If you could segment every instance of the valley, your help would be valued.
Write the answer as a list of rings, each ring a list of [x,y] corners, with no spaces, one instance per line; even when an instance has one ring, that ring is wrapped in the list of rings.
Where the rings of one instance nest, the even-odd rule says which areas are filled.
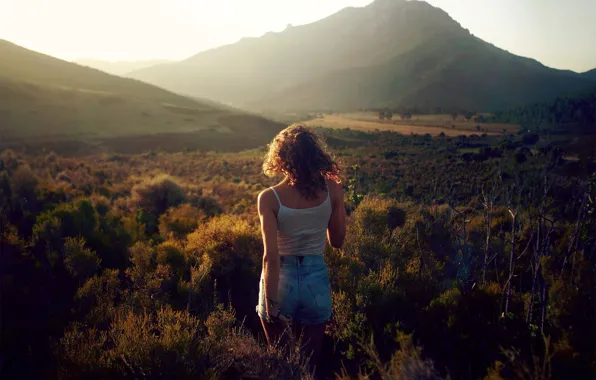
[[[481,39],[474,32],[491,21],[500,34],[533,40],[531,57],[547,49],[569,68],[590,61],[590,52],[578,49],[592,23],[580,23],[576,7],[562,2],[493,2],[478,14],[475,2],[443,2],[461,12],[449,12],[424,1],[388,0],[354,1],[342,9],[333,2],[220,2],[76,2],[32,0],[9,16],[0,12],[0,23],[16,41],[0,40],[0,379],[138,379],[439,380],[596,379],[596,70],[556,69]],[[301,321],[277,302],[292,285],[279,286],[277,300],[258,293],[266,272],[282,281],[281,213],[283,200],[268,206],[262,191],[277,184],[304,203],[314,201],[290,180],[305,173],[315,195],[327,196],[331,205],[319,230],[326,273],[320,270],[321,290],[303,280],[300,307],[332,312],[323,319]],[[291,337],[289,346],[268,343],[269,332],[288,327],[309,333]],[[301,349],[306,336],[318,336],[316,359]],[[122,57],[132,60],[63,59],[92,51],[99,57]],[[254,310],[261,297],[269,300],[269,316],[261,320]],[[308,132],[278,134],[294,122],[306,125]],[[313,217],[295,239],[302,245],[315,222]],[[276,175],[270,178],[266,158],[279,161]],[[55,57],[20,46],[18,41],[53,52]],[[182,52],[193,52],[183,60],[141,58],[181,56]],[[286,23],[292,16],[305,21],[301,25]]]
[[[304,120],[303,123],[312,127],[324,127],[336,129],[342,129],[347,128],[360,131],[371,132],[376,130],[397,132],[405,135],[414,134],[423,135],[428,133],[432,136],[437,136],[443,134],[447,136],[469,135],[476,134],[485,134],[493,136],[516,133],[519,127],[513,124],[497,123],[478,123],[471,120],[466,122],[461,115],[455,120],[449,115],[412,115],[410,120],[379,120],[378,113],[364,112],[357,113],[333,114],[325,114],[320,117]],[[399,119],[399,115],[395,115],[395,119]]]

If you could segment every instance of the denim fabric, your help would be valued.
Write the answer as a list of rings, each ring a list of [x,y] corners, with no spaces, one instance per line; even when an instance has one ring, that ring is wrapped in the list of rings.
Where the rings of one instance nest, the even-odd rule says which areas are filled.
[[[314,256],[280,256],[280,275],[278,293],[279,311],[283,314],[302,324],[309,325],[323,323],[330,318],[332,309],[330,285],[327,267],[322,255]],[[264,286],[264,279],[262,273],[260,282],[259,297],[259,303],[256,309],[261,319],[266,317]]]

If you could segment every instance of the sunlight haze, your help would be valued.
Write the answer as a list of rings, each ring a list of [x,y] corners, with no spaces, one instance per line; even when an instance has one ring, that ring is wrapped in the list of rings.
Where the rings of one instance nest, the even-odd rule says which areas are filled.
[[[120,60],[168,59],[181,60],[202,51],[226,44],[233,43],[244,37],[258,37],[269,31],[280,32],[289,24],[298,25],[309,23],[328,16],[345,7],[352,6],[358,7],[368,5],[372,0],[221,0],[217,1],[191,0],[113,0],[97,1],[65,0],[0,0],[0,39],[5,39],[28,48],[68,60],[83,58],[93,58],[111,61]],[[432,5],[442,8],[471,33],[512,53],[537,59],[548,66],[582,72],[596,67],[596,24],[591,20],[596,13],[596,2],[591,0],[572,0],[563,2],[555,0],[428,0]]]

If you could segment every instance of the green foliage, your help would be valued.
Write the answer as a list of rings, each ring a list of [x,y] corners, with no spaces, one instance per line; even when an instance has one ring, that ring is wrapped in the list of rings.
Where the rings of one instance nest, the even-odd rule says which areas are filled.
[[[350,377],[389,378],[591,378],[594,374],[596,351],[594,334],[596,274],[593,260],[595,217],[595,178],[576,168],[583,167],[559,153],[553,161],[554,147],[530,151],[523,143],[523,135],[504,137],[431,138],[382,132],[368,134],[347,130],[327,132],[343,144],[333,153],[342,153],[348,230],[343,249],[326,248],[325,255],[331,281],[333,315],[327,326],[321,369],[323,378],[337,372]],[[67,158],[53,155],[20,155],[5,152],[0,178],[0,240],[3,264],[0,270],[6,328],[0,346],[8,377],[44,378],[49,371],[61,378],[295,378],[308,378],[300,353],[267,348],[259,337],[263,330],[255,312],[263,251],[255,202],[258,192],[273,183],[260,174],[260,150],[234,154],[193,152],[136,156]],[[25,203],[15,190],[14,174],[21,168],[37,180]],[[68,173],[71,183],[55,183],[55,174]],[[158,171],[170,173],[162,181],[148,180]],[[399,152],[398,156],[386,158],[386,152]],[[185,178],[182,185],[171,178]]]
[[[134,199],[137,204],[142,210],[160,215],[166,211],[169,207],[176,206],[186,201],[187,198],[186,193],[178,181],[173,178],[166,175],[160,175],[144,182],[134,187],[133,190]]]
[[[101,260],[97,257],[96,253],[89,249],[85,248],[85,240],[82,238],[74,238],[68,237],[65,241],[62,252],[65,268],[72,276],[80,281],[84,281],[92,275],[98,270]]]
[[[403,227],[405,223],[405,213],[403,206],[392,200],[375,197],[366,197],[359,205],[353,215],[354,224],[353,225],[353,232],[360,236],[368,236],[380,242],[388,239],[392,231],[399,227]]]
[[[52,249],[59,249],[62,245],[62,239],[68,237],[82,237],[88,242],[95,239],[96,228],[98,224],[97,215],[93,206],[87,199],[81,199],[71,203],[63,203],[54,209],[41,214],[37,219],[37,223],[33,230],[35,243],[40,245],[49,243]]]
[[[187,200],[187,196],[186,192],[177,180],[167,175],[160,175],[137,185],[132,189],[133,195],[133,199],[140,210],[139,218],[147,227],[149,233],[155,232],[157,228],[158,218],[171,207],[179,205]]]
[[[246,377],[259,378],[311,379],[299,357],[285,355],[278,351],[265,350],[249,335],[243,330],[235,327],[234,313],[221,309],[212,314],[205,324],[187,313],[164,308],[153,314],[139,314],[127,313],[116,317],[107,332],[75,325],[61,339],[57,354],[61,357],[58,379],[93,378],[136,378],[157,379],[167,377],[179,379],[209,379]]]
[[[543,130],[550,130],[554,132],[561,132],[565,133],[574,132],[581,132],[585,131],[593,133],[593,127],[596,123],[596,91],[589,91],[574,97],[559,97],[552,101],[548,102],[532,104],[498,112],[495,113],[494,120],[500,122],[510,122],[519,124],[534,131]]]
[[[76,299],[79,304],[79,313],[84,316],[84,321],[93,326],[104,326],[110,322],[116,315],[117,305],[117,301],[122,285],[118,276],[119,274],[118,270],[105,269],[100,275],[96,275],[90,278],[76,292]]]
[[[34,195],[35,189],[38,183],[38,180],[35,175],[31,169],[28,165],[20,165],[13,173],[11,178],[13,189],[14,194],[25,199],[26,200],[30,200],[34,199]]]
[[[422,358],[421,349],[413,344],[411,335],[406,334],[398,331],[396,340],[401,348],[393,354],[387,363],[383,363],[376,350],[372,341],[364,346],[365,351],[372,365],[371,373],[367,374],[359,374],[358,380],[366,380],[372,378],[379,378],[385,380],[407,380],[411,379],[424,380],[437,380],[442,379],[438,375],[431,360]],[[337,377],[339,379],[352,379],[353,377],[346,373],[344,368],[342,375]]]
[[[60,342],[59,353],[62,361],[58,378],[64,379],[113,377],[122,378],[142,376],[146,378],[156,379],[165,376],[183,379],[198,378],[214,378],[214,369],[209,357],[209,343],[201,339],[203,326],[200,321],[187,314],[166,308],[158,310],[156,314],[139,314],[127,313],[117,317],[106,332],[90,329],[86,330],[78,326],[67,332]]]
[[[112,75],[35,52],[0,39],[0,56],[4,57],[0,65],[0,97],[4,100],[0,106],[3,122],[2,146],[19,147],[24,140],[34,150],[40,150],[51,144],[52,150],[64,154],[76,153],[83,155],[98,151],[98,145],[118,151],[141,153],[161,145],[168,151],[181,151],[185,149],[249,149],[265,143],[283,126],[272,121],[210,101],[182,96],[140,81]],[[66,172],[56,171],[54,165],[49,165],[52,178],[63,180],[71,178]],[[7,166],[13,168],[13,163],[8,159]]]
[[[166,238],[174,238],[181,239],[196,229],[199,224],[207,218],[204,211],[200,208],[188,204],[184,204],[177,207],[171,208],[164,214],[159,217],[159,229],[160,235]]]

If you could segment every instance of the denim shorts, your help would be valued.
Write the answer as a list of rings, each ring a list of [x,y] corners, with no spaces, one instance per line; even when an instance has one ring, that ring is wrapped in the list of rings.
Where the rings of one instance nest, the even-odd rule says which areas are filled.
[[[315,256],[280,256],[280,274],[278,296],[279,307],[280,313],[290,317],[301,324],[308,325],[324,323],[330,318],[332,309],[330,284],[327,267],[322,255]],[[259,302],[256,308],[258,315],[264,319],[266,315],[263,273],[261,275],[259,294]]]

